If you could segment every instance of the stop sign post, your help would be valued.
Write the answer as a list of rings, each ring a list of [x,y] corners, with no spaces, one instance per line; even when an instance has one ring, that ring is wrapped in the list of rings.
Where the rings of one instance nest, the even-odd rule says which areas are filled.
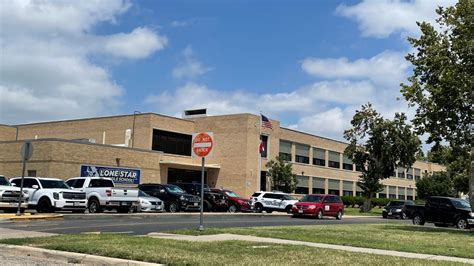
[[[204,197],[204,184],[205,162],[205,158],[212,156],[213,146],[214,148],[213,136],[213,132],[202,132],[193,134],[192,139],[192,157],[201,157],[202,161],[201,168],[201,190],[200,197],[201,195],[200,216],[200,222],[198,230],[204,230],[203,223],[203,219]]]
[[[18,207],[16,215],[19,216],[21,215],[21,205],[23,198],[23,194],[24,178],[25,174],[26,162],[32,157],[33,151],[33,147],[31,141],[27,141],[22,145],[20,153],[23,161],[23,165],[21,183],[20,194],[19,198]]]

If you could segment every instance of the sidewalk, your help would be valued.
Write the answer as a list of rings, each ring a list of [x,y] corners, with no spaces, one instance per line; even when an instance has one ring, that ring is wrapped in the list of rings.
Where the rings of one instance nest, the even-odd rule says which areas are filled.
[[[206,235],[197,236],[157,233],[151,233],[147,236],[166,239],[189,241],[209,242],[214,241],[245,241],[276,244],[295,245],[300,245],[319,248],[332,249],[353,252],[373,254],[380,255],[402,257],[406,258],[421,259],[441,261],[459,262],[474,265],[474,259],[462,258],[437,255],[406,252],[387,250],[368,248],[328,244],[289,240],[242,235],[228,234]]]

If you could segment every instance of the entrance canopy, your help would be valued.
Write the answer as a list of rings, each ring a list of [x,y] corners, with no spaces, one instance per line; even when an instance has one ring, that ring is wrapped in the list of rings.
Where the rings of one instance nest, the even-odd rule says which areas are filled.
[[[201,164],[199,163],[188,163],[172,161],[163,161],[163,160],[159,162],[161,165],[165,165],[171,168],[177,168],[195,170],[200,170],[201,168]],[[205,168],[206,170],[211,169],[219,169],[221,168],[220,165],[216,164],[205,164]]]

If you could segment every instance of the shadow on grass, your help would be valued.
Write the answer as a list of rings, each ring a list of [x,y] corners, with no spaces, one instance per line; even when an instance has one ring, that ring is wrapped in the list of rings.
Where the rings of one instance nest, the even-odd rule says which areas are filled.
[[[436,228],[419,226],[411,225],[402,226],[390,225],[385,225],[384,224],[383,229],[392,230],[404,231],[415,232],[444,232],[452,234],[458,234],[465,235],[474,234],[474,232],[471,228],[471,230],[460,230],[453,227],[454,228]]]

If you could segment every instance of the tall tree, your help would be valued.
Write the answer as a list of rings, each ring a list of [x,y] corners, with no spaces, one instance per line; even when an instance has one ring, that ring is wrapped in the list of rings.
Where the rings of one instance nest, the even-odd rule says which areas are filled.
[[[459,0],[455,6],[445,8],[439,7],[436,11],[439,17],[436,21],[438,25],[436,28],[426,22],[417,23],[422,33],[419,38],[407,38],[416,51],[407,55],[406,59],[413,64],[413,74],[408,80],[410,84],[402,84],[401,92],[410,105],[416,107],[416,115],[412,122],[419,134],[428,133],[429,137],[427,143],[433,143],[435,148],[443,141],[449,144],[452,153],[450,157],[452,161],[448,161],[448,169],[452,174],[453,180],[458,179],[459,184],[467,184],[470,174],[470,192],[471,206],[474,206],[474,196],[472,191],[474,184],[474,173],[469,173],[470,166],[472,161],[472,135],[471,124],[473,120],[473,113],[472,108],[473,104],[474,66],[474,29],[473,0]]]
[[[286,162],[278,156],[274,159],[276,160],[271,160],[266,163],[266,167],[268,168],[268,175],[270,179],[271,187],[272,190],[280,190],[287,193],[293,193],[297,186],[297,182],[296,175],[292,171],[292,165]]]
[[[449,175],[445,172],[438,172],[433,174],[430,176],[426,176],[416,182],[417,191],[419,199],[426,199],[431,196],[446,196],[451,197],[455,195],[455,191],[453,190],[453,186],[452,181]]]
[[[373,109],[371,103],[362,106],[361,110],[357,110],[351,122],[352,128],[345,131],[344,136],[351,144],[345,149],[345,153],[362,172],[358,185],[364,192],[366,199],[363,207],[363,211],[370,211],[370,202],[377,192],[381,191],[382,187],[380,181],[390,177],[394,171],[396,167],[402,167],[409,168],[416,160],[416,154],[419,152],[421,143],[417,135],[413,133],[410,125],[406,124],[406,116],[402,113],[397,113],[393,120],[384,119],[380,114]]]

